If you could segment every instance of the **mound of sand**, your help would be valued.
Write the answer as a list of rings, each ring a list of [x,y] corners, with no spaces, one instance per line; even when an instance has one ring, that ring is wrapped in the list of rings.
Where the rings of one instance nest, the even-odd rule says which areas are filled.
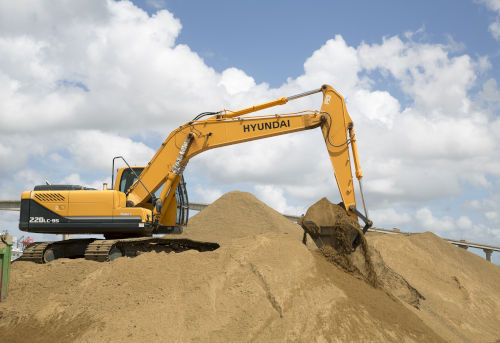
[[[59,260],[46,265],[34,265],[28,262],[14,263],[12,286],[8,302],[1,305],[2,316],[0,327],[3,336],[10,342],[39,341],[117,342],[127,341],[142,342],[167,340],[176,342],[196,340],[207,341],[336,341],[421,342],[441,342],[439,338],[415,315],[381,291],[374,289],[361,280],[349,276],[307,249],[299,242],[275,233],[267,233],[256,236],[238,239],[213,252],[201,253],[191,251],[178,254],[148,253],[133,259],[119,259],[111,263],[100,263],[82,260]]]
[[[450,342],[500,342],[500,267],[491,263],[476,255],[449,243],[430,232],[420,234],[404,235],[393,235],[369,234],[367,238],[371,246],[379,252],[385,266],[395,272],[412,286],[421,296],[418,308],[411,308],[425,323]]]
[[[222,244],[238,238],[253,236],[265,233],[272,232],[290,236],[301,240],[303,235],[303,230],[296,224],[287,219],[278,212],[268,206],[249,193],[236,191],[233,191],[225,194],[210,205],[188,220],[188,227],[184,229],[182,236],[197,240],[206,241],[212,241]]]
[[[427,260],[439,258],[440,253],[419,249],[423,262],[406,266],[395,261],[415,258],[411,249],[394,251],[385,256],[384,237],[377,237],[373,248],[381,250],[380,261],[399,274],[425,296],[417,309],[381,288],[374,288],[357,275],[348,273],[329,262],[317,250],[313,251],[302,244],[302,229],[282,217],[250,194],[237,192],[227,194],[191,219],[185,234],[191,238],[222,243],[220,248],[212,252],[147,253],[132,259],[122,258],[106,264],[83,260],[57,260],[45,265],[38,265],[28,262],[17,262],[12,265],[9,301],[0,304],[0,337],[7,342],[47,341],[104,342],[189,341],[342,342],[445,342],[444,335],[449,341],[470,341],[465,333],[454,335],[452,340],[440,332],[441,328],[426,318],[432,312],[444,322],[453,315],[439,312],[437,294],[452,303],[461,292],[445,293],[452,287],[440,279],[437,271],[417,282],[413,282],[435,266]],[[480,311],[487,308],[492,319],[498,320],[498,289],[493,286],[482,289],[481,280],[474,277],[500,272],[494,268],[483,274],[469,274],[472,269],[484,267],[488,262],[474,260],[475,265],[453,272],[461,286],[466,288],[470,298],[470,308]],[[480,326],[485,332],[476,335],[476,341],[487,341],[500,331],[490,323]],[[497,299],[488,303],[485,298],[478,302],[475,298],[477,293]],[[440,259],[452,269],[460,266],[450,265],[455,256]],[[396,241],[387,245],[394,246],[404,236],[395,236]],[[463,264],[469,263],[470,258],[461,258]],[[444,291],[432,290],[447,285]],[[453,254],[444,248],[443,254]],[[399,268],[408,269],[404,274]],[[453,310],[450,304],[446,311]]]

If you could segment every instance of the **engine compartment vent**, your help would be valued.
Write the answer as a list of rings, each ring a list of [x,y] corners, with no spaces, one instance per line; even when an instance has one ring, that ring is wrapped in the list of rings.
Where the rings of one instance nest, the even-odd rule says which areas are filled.
[[[65,201],[65,197],[61,194],[59,193],[55,193],[51,192],[49,193],[36,193],[34,196],[35,199],[44,202],[58,202]]]

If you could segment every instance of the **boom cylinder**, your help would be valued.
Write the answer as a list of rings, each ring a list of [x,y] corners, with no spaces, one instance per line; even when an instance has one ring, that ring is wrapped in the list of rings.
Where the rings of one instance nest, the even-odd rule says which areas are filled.
[[[321,92],[324,87],[317,89],[305,92],[295,95],[288,97],[282,97],[269,102],[264,103],[254,106],[243,109],[233,112],[227,113],[221,116],[223,118],[232,118],[237,117],[242,115],[259,111],[268,108],[280,105],[284,105],[289,101]]]
[[[282,97],[275,100],[254,106],[250,107],[223,115],[222,117],[225,118],[232,118],[240,116],[246,114],[262,110],[267,108],[285,104],[289,101],[286,97]]]
[[[191,143],[194,136],[191,132],[187,137],[180,149],[179,154],[170,173],[168,173],[165,184],[160,196],[161,206],[161,210],[159,214],[160,218],[160,222],[163,222],[165,218],[168,214],[168,210],[175,193],[175,189],[176,189],[187,162],[183,163],[188,149]],[[155,214],[158,214],[156,210]]]
[[[317,93],[321,92],[323,88],[320,88],[318,89],[305,92],[295,95],[288,97],[287,98],[288,101],[297,99],[303,97],[311,95]]]

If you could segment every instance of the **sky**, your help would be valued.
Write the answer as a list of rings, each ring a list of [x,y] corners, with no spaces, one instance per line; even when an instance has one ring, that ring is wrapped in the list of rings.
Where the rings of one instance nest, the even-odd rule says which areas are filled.
[[[500,246],[500,135],[500,0],[420,1],[272,1],[182,1],[178,0],[110,1],[93,0],[57,1],[0,0],[0,199],[19,199],[21,192],[43,182],[79,184],[101,188],[103,182],[111,182],[111,157],[122,154],[131,164],[142,165],[148,162],[168,134],[200,112],[242,108],[330,84],[345,97],[347,107],[356,127],[367,207],[375,226],[416,232],[431,231],[441,236]],[[184,174],[191,201],[211,202],[229,190],[249,191],[278,211],[299,215],[324,195],[334,202],[341,201],[319,129],[212,150],[192,158]],[[322,100],[319,94],[272,110],[276,113],[319,109]],[[20,237],[17,212],[0,212],[0,227]],[[494,263],[500,263],[500,253],[493,253]]]

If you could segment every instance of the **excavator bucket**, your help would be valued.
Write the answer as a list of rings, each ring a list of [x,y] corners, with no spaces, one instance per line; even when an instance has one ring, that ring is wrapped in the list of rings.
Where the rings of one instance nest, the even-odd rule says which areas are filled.
[[[305,215],[300,218],[298,222],[304,230],[304,244],[308,233],[319,249],[327,246],[331,247],[340,253],[349,254],[361,243],[363,233],[356,219],[348,214],[342,203],[338,205],[332,203],[325,198],[322,198],[308,209]]]

